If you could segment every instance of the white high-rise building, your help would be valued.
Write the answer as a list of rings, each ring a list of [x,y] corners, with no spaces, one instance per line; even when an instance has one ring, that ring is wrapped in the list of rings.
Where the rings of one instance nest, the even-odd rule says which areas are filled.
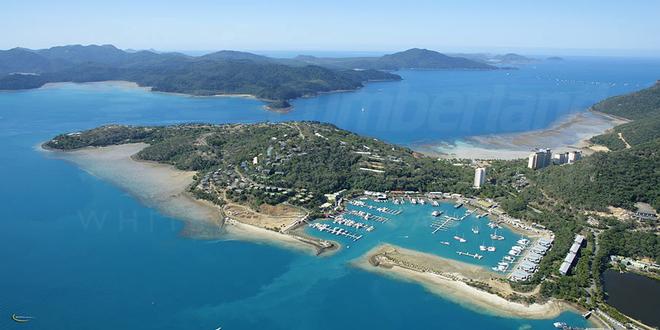
[[[551,149],[538,149],[533,153],[529,155],[528,162],[528,168],[533,169],[539,169],[548,166],[552,163],[552,154]]]
[[[569,151],[567,158],[568,158],[567,161],[569,164],[575,163],[574,162],[581,159],[581,155],[582,155],[580,151],[571,151],[570,153]]]
[[[474,187],[477,188],[481,188],[485,182],[486,176],[486,168],[476,168],[475,170],[474,183]]]

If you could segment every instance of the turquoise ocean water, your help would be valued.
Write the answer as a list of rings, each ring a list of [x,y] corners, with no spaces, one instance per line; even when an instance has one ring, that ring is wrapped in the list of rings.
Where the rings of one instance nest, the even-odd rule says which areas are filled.
[[[514,132],[546,127],[564,114],[577,111],[604,97],[650,86],[660,74],[660,61],[644,59],[599,59],[577,58],[558,63],[544,63],[509,72],[429,71],[404,71],[402,82],[373,83],[358,92],[333,94],[295,101],[295,110],[287,114],[264,112],[260,101],[237,98],[197,98],[155,93],[117,87],[68,85],[56,88],[0,93],[0,329],[217,329],[367,329],[437,328],[444,329],[551,329],[553,320],[523,320],[479,313],[429,293],[422,286],[379,276],[349,266],[360,248],[383,241],[424,249],[436,249],[431,240],[411,242],[414,235],[395,232],[360,242],[349,250],[323,259],[275,247],[239,241],[199,241],[179,236],[180,223],[140,204],[135,198],[62,160],[49,158],[34,147],[57,134],[112,123],[163,125],[185,122],[210,122],[215,123],[296,120],[318,120],[395,143],[413,144],[425,141],[458,139],[475,134]],[[34,321],[19,326],[8,318],[13,313],[36,316]],[[557,318],[579,326],[585,324],[578,314],[567,312]],[[419,228],[417,236],[427,232]]]

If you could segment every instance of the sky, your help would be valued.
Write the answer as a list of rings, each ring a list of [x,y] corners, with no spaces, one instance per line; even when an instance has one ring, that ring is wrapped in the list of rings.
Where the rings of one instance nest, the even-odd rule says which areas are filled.
[[[149,49],[185,51],[230,49],[255,51],[298,50],[321,51],[393,51],[417,47],[449,52],[490,52],[555,53],[660,56],[660,0],[570,0],[527,1],[499,0],[424,1],[354,0],[303,1],[283,0],[260,1],[252,0],[195,0],[179,1],[157,0],[114,0],[110,1],[80,0],[0,0],[0,50],[16,47],[41,48],[69,44],[112,44],[125,49]]]

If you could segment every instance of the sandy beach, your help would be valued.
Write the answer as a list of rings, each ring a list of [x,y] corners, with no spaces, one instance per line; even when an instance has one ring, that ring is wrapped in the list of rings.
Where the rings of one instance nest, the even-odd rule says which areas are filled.
[[[564,311],[573,308],[567,304],[556,300],[551,300],[542,304],[537,303],[529,304],[524,304],[507,300],[499,295],[482,290],[465,283],[468,279],[486,282],[497,285],[499,275],[489,272],[478,266],[402,248],[390,245],[382,245],[373,249],[354,263],[357,267],[401,280],[409,281],[421,284],[430,291],[459,304],[478,312],[502,316],[542,319],[554,318]],[[397,262],[375,265],[373,257],[385,253]],[[509,284],[502,283],[496,290],[502,290]],[[425,272],[413,268],[426,268]]]
[[[571,114],[559,119],[547,129],[518,133],[475,136],[469,137],[450,143],[440,141],[436,143],[422,144],[412,147],[417,151],[440,158],[483,159],[515,159],[528,157],[531,149],[541,147],[548,147],[557,152],[562,152],[574,150],[581,150],[587,155],[598,149],[589,148],[591,144],[588,140],[592,137],[603,133],[615,126],[628,122],[624,119],[592,111],[586,111]]]
[[[85,82],[81,83],[73,82],[50,82],[43,85],[40,89],[50,89],[59,88],[67,86],[84,86],[96,89],[113,88],[134,89],[138,89],[146,91],[151,91],[151,87],[143,87],[134,82],[117,80],[110,80],[112,81],[90,82]]]
[[[231,220],[226,225],[221,208],[209,202],[195,199],[187,191],[196,172],[178,170],[171,166],[147,161],[137,161],[130,157],[148,145],[140,143],[102,147],[90,147],[72,151],[53,151],[39,148],[50,156],[70,161],[89,173],[113,184],[126,191],[147,206],[151,207],[168,216],[183,221],[185,225],[182,234],[195,239],[239,239],[282,246],[314,254],[318,252],[316,246],[302,241],[292,236]]]

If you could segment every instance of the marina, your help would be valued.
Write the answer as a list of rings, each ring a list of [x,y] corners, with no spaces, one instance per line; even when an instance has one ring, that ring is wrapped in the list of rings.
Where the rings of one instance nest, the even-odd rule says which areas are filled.
[[[480,212],[458,201],[416,197],[389,197],[385,200],[375,197],[346,201],[344,210],[332,218],[315,222],[308,226],[311,234],[325,239],[351,242],[351,253],[367,249],[377,244],[388,243],[482,266],[486,269],[509,275],[516,270],[514,278],[531,276],[543,256],[540,246],[531,244],[529,239],[514,234],[507,228],[498,224],[499,219],[491,219],[490,213]]]

